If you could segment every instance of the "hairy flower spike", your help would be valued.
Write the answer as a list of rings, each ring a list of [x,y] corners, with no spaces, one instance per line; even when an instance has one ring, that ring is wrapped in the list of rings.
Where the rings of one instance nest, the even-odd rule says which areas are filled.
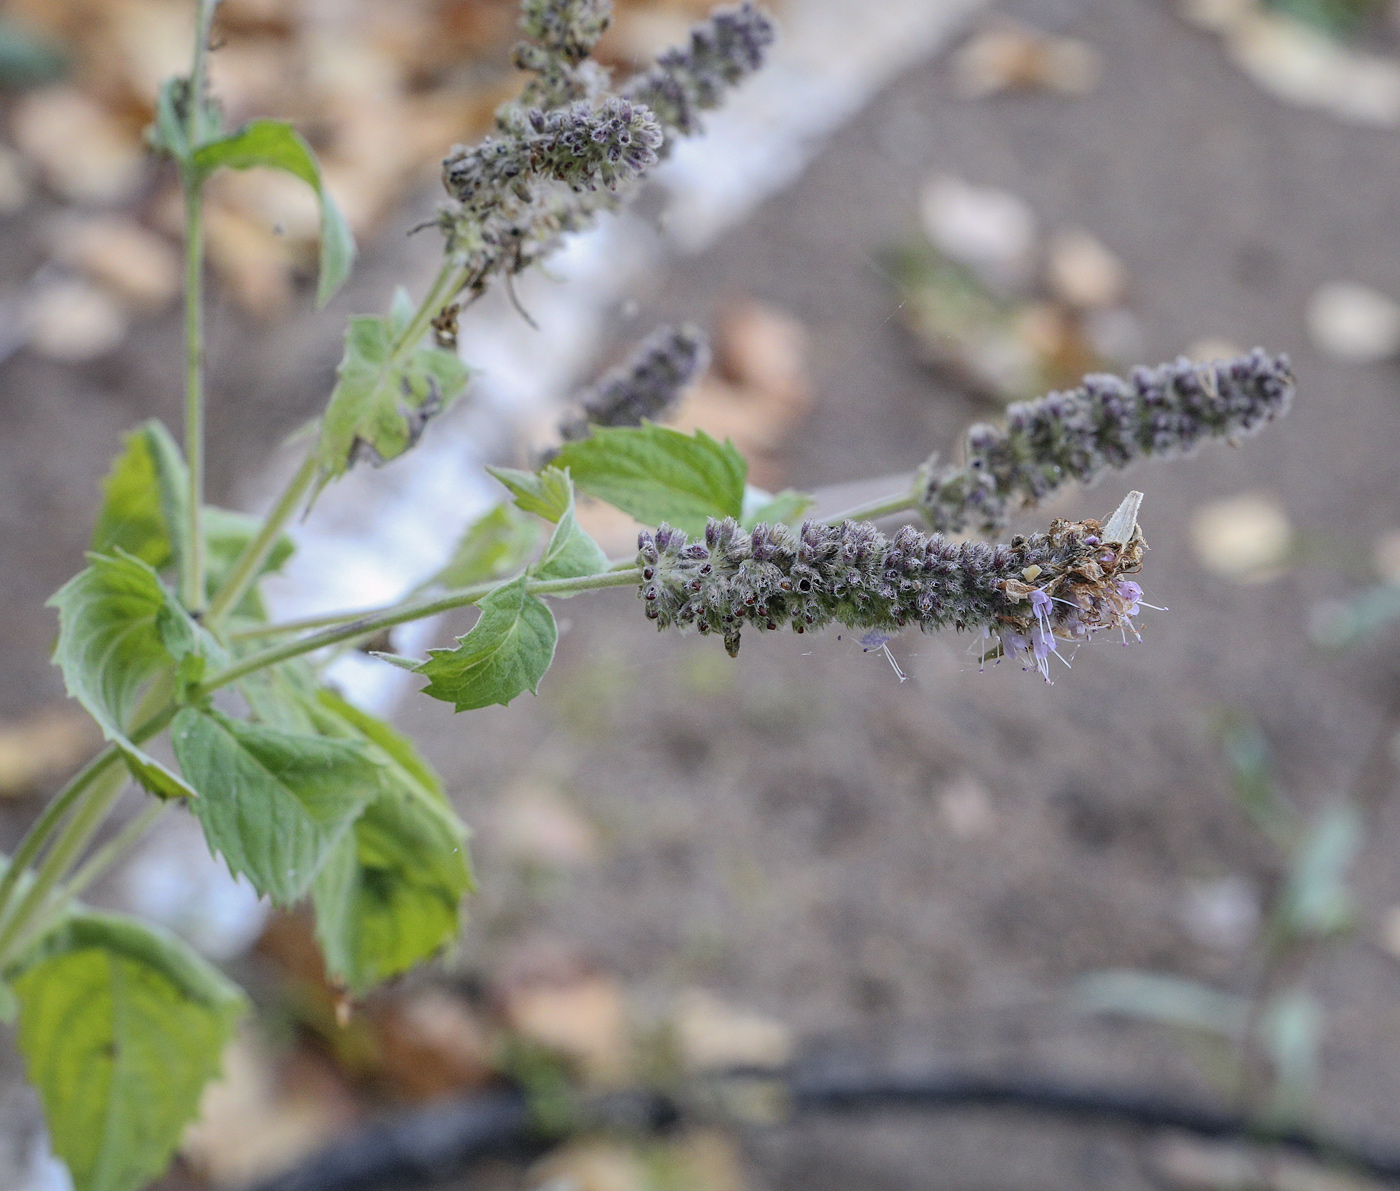
[[[612,0],[523,0],[519,25],[522,32],[546,50],[576,64],[588,57],[612,20]]]
[[[808,521],[798,531],[782,524],[760,524],[749,533],[731,519],[709,521],[702,541],[691,542],[684,533],[666,526],[639,535],[638,564],[646,616],[661,627],[690,626],[722,637],[731,656],[737,653],[743,627],[766,631],[785,625],[800,633],[836,622],[855,629],[892,632],[913,624],[925,631],[951,627],[999,639],[995,651],[1048,675],[1048,656],[1062,640],[1084,641],[1102,629],[1129,629],[1142,589],[1124,577],[1138,570],[1145,545],[1135,526],[1127,542],[1105,542],[1100,521],[1053,521],[1048,533],[1013,538],[1009,544],[956,543],[905,526],[890,540],[871,522],[845,521],[834,526]]]
[[[772,21],[749,1],[740,5],[714,13],[709,20],[693,28],[688,45],[666,51],[652,68],[626,84],[622,94],[652,109],[666,129],[688,137],[700,129],[699,113],[718,106],[726,91],[759,68],[776,34]]]
[[[659,327],[637,347],[627,361],[604,377],[580,398],[581,412],[560,427],[562,438],[568,441],[585,437],[592,426],[617,427],[638,426],[645,420],[660,421],[672,410],[683,392],[708,366],[709,350],[706,336],[694,326],[687,325]]]
[[[594,109],[582,102],[556,111],[529,110],[522,118],[522,127],[515,136],[499,140],[487,139],[472,148],[458,148],[443,163],[443,181],[448,191],[468,211],[480,216],[497,207],[531,203],[534,185],[554,181],[576,190],[613,189],[636,178],[656,161],[662,134],[653,115],[646,109],[624,99],[613,98]]]
[[[948,534],[974,528],[985,533],[996,533],[1018,508],[1033,505],[1069,480],[1092,483],[1109,470],[1120,469],[1141,458],[1181,456],[1211,439],[1232,441],[1253,433],[1288,410],[1295,384],[1288,358],[1255,350],[1247,356],[1202,366],[1183,359],[1154,368],[1136,367],[1127,381],[1111,375],[1089,375],[1079,388],[1008,407],[1004,429],[982,423],[967,431],[964,466],[937,468],[932,460],[925,464],[920,508],[931,529]]]

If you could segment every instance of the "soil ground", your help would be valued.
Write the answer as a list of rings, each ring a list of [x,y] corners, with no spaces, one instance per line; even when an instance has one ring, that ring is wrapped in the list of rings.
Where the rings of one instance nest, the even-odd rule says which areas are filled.
[[[1240,955],[1199,947],[1181,926],[1180,905],[1192,881],[1237,874],[1267,892],[1280,867],[1233,805],[1214,732],[1223,708],[1253,716],[1269,736],[1282,789],[1309,810],[1351,791],[1370,817],[1359,873],[1362,931],[1316,969],[1311,986],[1328,1010],[1319,1112],[1336,1127],[1400,1139],[1400,966],[1373,943],[1383,910],[1400,900],[1400,809],[1375,742],[1395,726],[1400,660],[1393,633],[1339,658],[1307,644],[1310,607],[1362,583],[1370,540],[1400,522],[1400,378],[1393,368],[1338,365],[1308,346],[1302,310],[1315,286],[1342,277],[1400,293],[1400,157],[1393,134],[1352,128],[1270,101],[1227,65],[1217,45],[1151,0],[1040,0],[1018,14],[1093,43],[1106,57],[1104,80],[1085,100],[1022,96],[963,102],[938,61],[908,73],[835,137],[802,179],[711,252],[678,264],[646,305],[648,317],[711,320],[734,295],[754,295],[791,311],[809,327],[816,407],[786,451],[787,483],[806,488],[910,468],[987,411],[914,364],[875,257],[912,228],[918,184],[935,169],[1022,194],[1047,226],[1085,226],[1126,262],[1151,362],[1209,335],[1291,353],[1300,385],[1294,414],[1239,451],[1211,450],[1184,464],[1140,467],[1092,492],[1065,496],[1048,512],[1104,516],[1130,486],[1145,490],[1146,597],[1172,611],[1146,614],[1142,646],[1093,645],[1050,687],[1006,664],[982,673],[960,639],[909,636],[894,645],[909,682],[847,637],[752,636],[732,663],[714,641],[655,635],[626,590],[565,604],[560,656],[538,699],[460,717],[427,699],[408,702],[399,721],[422,741],[468,820],[484,826],[475,852],[482,883],[466,945],[489,957],[533,937],[566,942],[616,974],[642,999],[699,984],[784,1019],[805,1038],[855,1040],[898,1063],[969,1054],[1009,1066],[1192,1088],[1199,1083],[1173,1035],[1086,1025],[1062,1009],[1076,975],[1112,966],[1170,970],[1245,990],[1254,974]],[[174,415],[173,328],[165,326],[102,367],[71,371],[20,356],[6,365],[0,389],[0,565],[7,608],[0,714],[61,693],[42,656],[53,625],[41,602],[77,565],[96,486],[121,428],[150,413]],[[800,1127],[753,1139],[760,1179],[779,1188],[1134,1188],[1150,1185],[1118,1133],[970,1114]],[[214,391],[239,398],[216,422],[216,483],[229,490],[321,397],[335,357],[335,324],[318,320],[314,354],[301,347],[305,323],[260,342],[227,311],[217,314]],[[1243,586],[1203,572],[1189,549],[1188,522],[1200,504],[1248,490],[1281,499],[1308,546],[1308,561],[1265,583]],[[542,883],[528,879],[492,843],[503,794],[530,782],[564,792],[604,841],[597,863]],[[949,803],[980,789],[988,812],[958,830]]]

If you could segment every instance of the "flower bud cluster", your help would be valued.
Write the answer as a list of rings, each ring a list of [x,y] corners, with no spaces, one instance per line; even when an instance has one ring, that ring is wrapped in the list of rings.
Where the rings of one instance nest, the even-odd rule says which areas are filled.
[[[576,64],[587,58],[612,21],[612,0],[523,0],[519,24],[522,32],[545,50]]]
[[[1141,591],[1124,577],[1138,569],[1145,545],[1135,528],[1128,543],[1105,541],[1099,521],[1053,521],[1048,533],[1013,538],[1009,544],[957,543],[906,526],[889,539],[871,522],[804,523],[799,530],[780,524],[760,524],[749,533],[731,519],[709,521],[702,541],[666,526],[639,534],[638,564],[646,616],[661,628],[693,626],[701,633],[721,635],[731,657],[737,653],[743,627],[769,631],[785,626],[800,634],[836,622],[851,628],[889,632],[914,624],[926,632],[946,627],[977,631],[997,639],[992,651],[1022,660],[1028,667],[1047,672],[1046,660],[1062,640],[1083,641],[1105,628],[1130,628]]]
[[[508,279],[546,257],[564,235],[588,229],[599,215],[628,201],[644,173],[666,149],[666,138],[695,131],[699,109],[719,105],[726,87],[757,68],[772,37],[772,24],[748,4],[714,15],[693,33],[687,48],[665,54],[656,67],[637,76],[611,99],[608,72],[585,57],[610,18],[609,0],[523,0],[522,29],[530,39],[516,47],[516,64],[535,73],[519,101],[503,105],[497,114],[499,136],[473,148],[456,148],[444,163],[445,188],[457,201],[441,209],[435,222],[466,273],[462,291],[476,298],[497,275]],[[649,96],[664,104],[665,112],[651,111]]]
[[[652,109],[669,132],[690,136],[700,129],[699,113],[719,105],[726,91],[759,68],[776,34],[773,22],[750,2],[746,0],[736,7],[720,10],[692,30],[689,44],[665,52],[651,69],[631,80],[622,94]]]
[[[674,408],[683,392],[709,365],[709,349],[705,334],[687,323],[681,326],[663,326],[647,337],[621,366],[606,375],[580,398],[581,412],[560,426],[564,440],[584,438],[592,426],[616,427],[638,426],[645,420],[660,421]]]
[[[455,150],[443,163],[443,184],[465,210],[480,217],[497,209],[529,204],[534,196],[533,187],[542,182],[559,182],[578,192],[603,187],[612,190],[638,177],[654,162],[663,136],[654,116],[645,108],[624,99],[611,98],[595,109],[583,102],[549,112],[534,108],[524,114],[517,135]]]
[[[920,508],[931,529],[953,534],[971,527],[987,534],[999,530],[1018,508],[1033,505],[1069,480],[1091,483],[1108,470],[1120,469],[1141,458],[1183,456],[1207,440],[1238,440],[1287,412],[1295,385],[1288,358],[1255,350],[1247,356],[1202,366],[1183,359],[1154,368],[1137,367],[1126,381],[1111,375],[1089,375],[1079,388],[1008,407],[1004,429],[984,424],[972,427],[967,434],[964,466],[938,469],[932,459],[925,466]]]

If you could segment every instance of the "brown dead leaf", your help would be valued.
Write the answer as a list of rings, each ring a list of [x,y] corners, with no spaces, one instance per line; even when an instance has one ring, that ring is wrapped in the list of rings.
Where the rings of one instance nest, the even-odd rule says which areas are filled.
[[[636,1151],[620,1142],[598,1139],[570,1143],[549,1155],[532,1167],[527,1177],[527,1186],[538,1191],[648,1191],[652,1185],[646,1166]]]
[[[286,311],[294,296],[293,273],[296,256],[294,246],[265,227],[217,201],[211,201],[205,208],[205,226],[209,257],[221,278],[246,311],[264,319],[271,319]]]
[[[389,999],[370,1008],[378,1038],[382,1076],[397,1090],[413,1100],[426,1100],[481,1086],[490,1080],[494,1072],[492,1041],[479,1018],[462,1000],[440,989],[428,988]]]
[[[138,310],[158,310],[173,300],[180,290],[182,280],[180,255],[170,242],[125,216],[65,217],[56,222],[51,238],[55,259],[85,274],[125,299]]]
[[[126,315],[113,297],[104,290],[80,279],[60,279],[44,285],[35,292],[29,304],[29,347],[40,355],[64,363],[80,363],[105,355],[120,345],[129,330]]]
[[[79,90],[69,87],[53,87],[30,93],[16,103],[11,121],[17,147],[37,168],[44,182],[62,197],[86,206],[120,203],[132,195],[142,179],[144,151],[137,133]]]
[[[590,1081],[612,1087],[624,1082],[631,1065],[631,1047],[623,991],[616,979],[597,972],[582,972],[567,979],[519,981],[503,988],[502,1009],[508,1025],[521,1035],[577,1061]]]
[[[238,1035],[223,1053],[221,1077],[205,1090],[199,1119],[186,1130],[181,1149],[188,1162],[214,1187],[246,1187],[286,1170],[325,1145],[356,1118],[353,1098],[325,1061],[303,1050],[278,1059],[249,1032]]]
[[[98,742],[100,736],[91,718],[74,705],[63,703],[41,708],[21,719],[0,724],[0,797],[11,797],[28,793],[38,785],[75,767]]]
[[[955,88],[966,98],[982,98],[1005,91],[1039,89],[1066,95],[1083,95],[1093,90],[1102,72],[1101,57],[1093,46],[1080,40],[1049,35],[1013,21],[1002,19],[969,40],[952,58]]]
[[[740,1067],[777,1068],[784,1066],[792,1057],[793,1041],[790,1030],[782,1023],[759,1013],[734,1006],[704,990],[692,989],[682,994],[678,1000],[674,1019],[677,1041],[683,1061],[693,1071],[709,1071]]]
[[[1105,309],[1120,303],[1127,292],[1127,272],[1119,259],[1095,237],[1083,229],[1072,229],[1058,232],[1051,236],[1047,248],[1046,275],[1051,292],[1063,302],[1078,309]]]
[[[502,795],[486,828],[486,840],[506,856],[517,861],[567,869],[583,868],[596,863],[599,853],[599,841],[596,829],[568,800],[560,790],[537,779],[527,778],[517,782]]]

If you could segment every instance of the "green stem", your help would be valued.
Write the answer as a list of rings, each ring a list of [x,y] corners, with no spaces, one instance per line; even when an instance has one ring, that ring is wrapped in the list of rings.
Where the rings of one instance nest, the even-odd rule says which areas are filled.
[[[29,925],[18,932],[10,949],[13,954],[22,954],[28,945],[51,930],[75,899],[124,857],[171,808],[170,802],[152,800],[110,839],[95,850],[66,883],[53,890],[45,904],[33,917]]]
[[[13,958],[16,942],[27,933],[37,914],[46,904],[51,891],[85,847],[125,788],[128,775],[124,768],[109,768],[101,771],[88,786],[36,873],[33,881],[0,933],[0,971]]]
[[[913,489],[861,504],[825,519],[826,524],[833,525],[848,520],[872,520],[913,510],[918,508],[918,494]]]
[[[205,465],[203,311],[203,257],[202,180],[188,161],[183,165],[186,263],[185,300],[186,396],[185,423],[185,452],[189,474],[184,546],[181,556],[181,596],[190,612],[201,612],[205,603],[205,554],[202,522]],[[191,153],[198,148],[203,135],[207,51],[216,0],[199,0],[186,117],[186,134]]]
[[[13,916],[9,911],[15,891],[21,879],[72,808],[93,783],[120,761],[120,755],[114,746],[109,745],[92,759],[48,804],[26,834],[10,861],[0,882],[0,933],[6,928]]]
[[[302,655],[356,638],[370,636],[387,628],[477,603],[500,585],[501,580],[476,585],[432,599],[396,605],[360,616],[315,634],[261,651],[213,675],[198,688],[197,695],[202,697],[247,675]],[[533,595],[569,595],[603,588],[635,585],[639,580],[638,570],[632,568],[626,571],[612,571],[574,578],[529,581],[525,588]]]
[[[209,605],[205,622],[214,625],[236,607],[255,582],[286,524],[292,519],[315,484],[320,468],[314,443],[306,457],[263,522],[258,534],[240,553],[223,584]],[[393,344],[385,370],[396,367],[404,353],[416,347],[443,306],[462,285],[465,278],[464,270],[454,261],[450,260],[443,265],[412,318]]]
[[[263,522],[258,533],[239,555],[224,582],[213,598],[206,612],[205,623],[212,626],[240,603],[261,572],[284,527],[292,518],[316,480],[318,469],[316,453],[313,449],[306,457]]]

